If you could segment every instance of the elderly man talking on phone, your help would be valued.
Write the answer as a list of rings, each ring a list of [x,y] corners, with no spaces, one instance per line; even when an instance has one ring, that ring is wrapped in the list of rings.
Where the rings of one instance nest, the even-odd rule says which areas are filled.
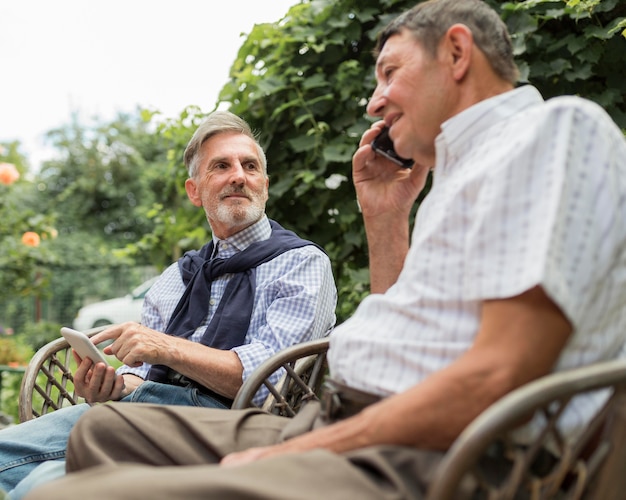
[[[264,360],[287,346],[326,335],[335,323],[336,290],[329,259],[321,248],[285,229],[265,215],[269,181],[264,151],[245,121],[229,112],[217,110],[201,124],[188,144],[183,159],[190,175],[184,186],[193,205],[204,208],[214,238],[201,249],[188,253],[165,270],[146,295],[141,324],[127,323],[111,327],[92,337],[94,343],[113,341],[104,351],[115,356],[125,364],[116,371],[103,363],[93,364],[89,358],[81,360],[74,377],[76,392],[91,403],[116,401],[228,408],[242,383]],[[90,406],[84,404],[62,409],[0,432],[0,486],[17,498],[34,483],[63,472],[67,438],[75,422]],[[262,401],[264,393],[255,395],[256,402]],[[42,461],[41,467],[23,480]]]

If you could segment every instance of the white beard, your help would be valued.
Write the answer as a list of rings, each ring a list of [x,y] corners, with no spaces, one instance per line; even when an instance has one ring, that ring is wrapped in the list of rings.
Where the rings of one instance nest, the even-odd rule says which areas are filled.
[[[260,220],[264,213],[264,206],[254,203],[246,207],[240,206],[226,206],[222,204],[219,205],[215,214],[215,219],[219,221],[222,225],[241,227],[247,227]]]

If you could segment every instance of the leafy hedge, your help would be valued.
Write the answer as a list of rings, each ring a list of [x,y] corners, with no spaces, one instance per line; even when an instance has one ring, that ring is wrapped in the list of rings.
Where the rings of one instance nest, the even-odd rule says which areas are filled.
[[[371,124],[364,107],[374,87],[372,50],[378,32],[391,18],[414,5],[414,0],[315,0],[294,5],[281,21],[255,26],[241,47],[231,69],[230,80],[222,90],[218,104],[244,117],[259,133],[267,153],[271,180],[268,214],[286,226],[324,245],[332,260],[340,294],[338,312],[340,321],[351,314],[358,303],[368,292],[369,283],[366,241],[351,179],[351,159],[362,133]],[[600,102],[622,128],[626,128],[626,3],[615,0],[580,0],[558,1],[528,0],[516,2],[490,2],[501,14],[512,32],[517,57],[524,79],[536,85],[546,97],[562,94],[577,94]],[[198,210],[182,202],[172,209],[166,204],[157,206],[151,215],[158,220],[156,232],[139,245],[143,250],[158,247],[176,251],[200,245],[206,238],[207,226]],[[165,176],[180,195],[185,175],[181,160],[183,147],[203,114],[192,106],[177,120],[171,121],[160,130],[171,143],[169,156],[171,163]]]

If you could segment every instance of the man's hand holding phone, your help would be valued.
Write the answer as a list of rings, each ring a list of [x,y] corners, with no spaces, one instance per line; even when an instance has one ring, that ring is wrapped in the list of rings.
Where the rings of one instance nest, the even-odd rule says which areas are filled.
[[[124,377],[116,375],[115,370],[99,350],[84,333],[64,327],[61,332],[73,348],[73,354],[78,366],[74,376],[74,386],[77,394],[90,403],[101,402],[120,399],[123,395],[124,385]]]
[[[82,332],[65,327],[62,327],[61,332],[62,336],[67,340],[77,354],[82,358],[90,358],[95,363],[102,362],[108,365],[108,361],[87,335]]]
[[[392,161],[385,155],[380,155],[371,144],[378,138],[387,136],[386,127],[384,121],[379,121],[372,124],[371,128],[365,131],[360,141],[359,148],[353,156],[353,180],[357,193],[359,203],[364,217],[392,216],[392,221],[396,216],[403,217],[408,215],[418,195],[425,185],[427,170],[416,164],[411,168],[399,168],[397,161]]]
[[[392,141],[389,135],[389,128],[385,126],[371,143],[371,147],[374,152],[388,159],[402,168],[411,168],[414,164],[414,160],[400,157],[396,152]]]
[[[404,263],[409,246],[410,233],[409,216],[419,194],[426,184],[428,169],[417,163],[411,168],[402,168],[395,162],[376,152],[371,144],[387,124],[382,120],[373,124],[362,136],[358,149],[353,157],[352,177],[363,219],[368,243],[370,266],[370,289],[372,293],[383,293],[396,281]]]
[[[90,358],[81,359],[76,353],[74,353],[76,360],[79,364],[74,376],[74,384],[76,393],[90,403],[104,402],[114,400],[119,400],[124,394],[124,376],[116,374],[115,370],[112,366],[99,363],[94,364]]]

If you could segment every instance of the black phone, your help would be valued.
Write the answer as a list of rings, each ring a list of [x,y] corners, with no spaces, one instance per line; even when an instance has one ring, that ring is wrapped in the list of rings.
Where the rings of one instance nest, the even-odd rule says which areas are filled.
[[[414,165],[414,160],[400,157],[396,152],[394,148],[393,143],[389,136],[389,131],[388,127],[384,127],[379,135],[372,141],[371,146],[374,151],[395,163],[404,168],[410,168]]]

